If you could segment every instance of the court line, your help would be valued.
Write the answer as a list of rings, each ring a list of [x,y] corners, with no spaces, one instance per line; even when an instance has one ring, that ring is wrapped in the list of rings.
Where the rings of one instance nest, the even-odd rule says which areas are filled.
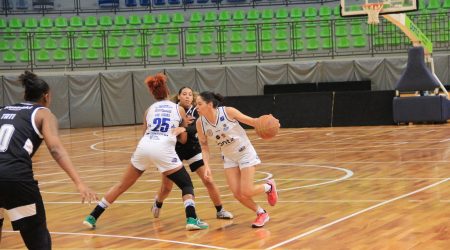
[[[387,204],[404,198],[415,194],[436,186],[437,186],[450,180],[450,178],[446,178],[446,179],[440,181],[429,185],[414,191],[385,201],[369,207],[367,208],[351,214],[329,223],[316,228],[307,232],[301,234],[279,243],[265,249],[269,250],[282,246],[291,242],[302,238],[321,230],[332,226],[336,224],[354,217],[369,211]]]
[[[178,241],[171,240],[167,240],[155,238],[140,237],[132,236],[116,235],[102,234],[98,234],[92,233],[94,234],[80,233],[58,232],[50,232],[50,234],[57,235],[73,235],[80,236],[99,237],[112,238],[131,239],[149,241],[155,241],[159,242],[172,243],[184,245],[199,247],[215,249],[228,249],[226,248],[211,245],[207,245],[194,243]],[[20,233],[17,231],[5,230],[2,232],[13,233]]]

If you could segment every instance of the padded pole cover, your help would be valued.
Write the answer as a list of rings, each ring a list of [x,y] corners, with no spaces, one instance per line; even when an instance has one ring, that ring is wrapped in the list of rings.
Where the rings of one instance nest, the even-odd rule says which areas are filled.
[[[439,88],[439,84],[425,64],[424,55],[424,48],[419,46],[410,48],[408,54],[408,59],[406,69],[400,79],[397,83],[395,89],[399,91],[429,91],[434,89]]]

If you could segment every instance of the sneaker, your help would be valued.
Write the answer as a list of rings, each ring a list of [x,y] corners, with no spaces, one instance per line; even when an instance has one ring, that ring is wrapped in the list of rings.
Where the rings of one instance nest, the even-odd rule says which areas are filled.
[[[92,229],[94,229],[96,226],[96,220],[93,216],[89,215],[88,215],[83,222],[83,224],[87,226]]]
[[[190,217],[187,219],[186,229],[190,231],[195,230],[207,229],[208,228],[208,224],[204,222],[197,218],[197,219]]]
[[[227,211],[222,208],[221,211],[217,212],[217,219],[233,219],[233,214],[231,212]]]
[[[268,222],[270,218],[268,213],[266,212],[267,213],[257,214],[257,218],[255,220],[252,224],[252,227],[255,228],[259,228],[264,226],[266,222]]]
[[[274,179],[271,179],[267,181],[267,184],[271,185],[271,189],[267,194],[267,198],[269,205],[274,206],[277,202],[278,198],[278,194],[277,193],[275,181]]]
[[[154,218],[159,218],[160,213],[160,209],[162,208],[158,208],[156,204],[156,200],[155,198],[155,202],[154,202],[151,210]]]

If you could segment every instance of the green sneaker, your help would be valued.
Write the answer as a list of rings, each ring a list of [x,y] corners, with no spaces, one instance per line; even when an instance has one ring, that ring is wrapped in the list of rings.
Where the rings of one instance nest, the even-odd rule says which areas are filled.
[[[204,222],[202,222],[199,218],[195,219],[191,217],[190,216],[187,220],[186,229],[190,231],[193,230],[199,230],[206,229],[208,228],[208,224]]]
[[[89,215],[88,215],[83,222],[83,224],[87,226],[92,229],[94,229],[96,226],[96,220],[93,216]]]

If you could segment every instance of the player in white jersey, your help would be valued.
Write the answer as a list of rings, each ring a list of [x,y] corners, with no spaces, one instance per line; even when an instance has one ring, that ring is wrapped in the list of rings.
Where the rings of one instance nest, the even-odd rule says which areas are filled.
[[[234,196],[238,200],[245,206],[256,212],[257,217],[251,226],[255,228],[262,227],[269,219],[268,213],[254,202],[252,197],[259,194],[266,193],[270,205],[274,206],[278,198],[276,190],[275,181],[271,179],[264,184],[254,185],[255,166],[261,163],[261,162],[254,148],[248,138],[245,131],[238,122],[254,127],[256,119],[243,114],[237,109],[230,107],[219,107],[224,98],[221,95],[210,92],[203,92],[196,98],[197,108],[200,117],[196,123],[198,133],[198,137],[202,150],[203,158],[205,166],[209,166],[209,161],[210,155],[207,137],[214,139],[221,150],[228,185]],[[206,175],[210,175],[210,169],[207,169]]]
[[[176,153],[175,149],[175,145],[178,135],[185,138],[187,136],[185,127],[180,127],[180,124],[186,119],[185,110],[169,100],[169,92],[166,81],[166,77],[162,74],[148,77],[145,81],[157,102],[150,106],[145,115],[144,124],[144,134],[132,156],[130,164],[123,176],[121,181],[110,189],[92,212],[86,218],[83,223],[91,228],[95,228],[97,219],[105,210],[112,203],[124,192],[135,183],[135,182],[151,164],[155,165],[162,175],[163,182],[174,182],[182,191],[182,198],[184,202],[187,221],[186,228],[188,230],[207,229],[208,225],[200,220],[196,214],[195,208],[193,186],[190,177]]]
[[[182,87],[172,100],[175,103],[177,103],[185,109],[189,124],[186,128],[187,132],[187,136],[186,141],[178,141],[175,148],[177,154],[181,160],[185,160],[189,165],[191,172],[195,172],[199,176],[207,190],[216,210],[216,217],[219,219],[232,219],[233,215],[223,208],[219,190],[215,184],[212,177],[206,179],[204,173],[206,168],[202,159],[201,149],[198,140],[195,122],[198,117],[198,113],[196,112],[195,103],[193,103],[195,94],[190,87]],[[164,201],[171,192],[173,184],[172,182],[166,182],[163,180],[159,191],[155,198],[155,201],[152,207],[152,213],[155,218],[158,218]]]

